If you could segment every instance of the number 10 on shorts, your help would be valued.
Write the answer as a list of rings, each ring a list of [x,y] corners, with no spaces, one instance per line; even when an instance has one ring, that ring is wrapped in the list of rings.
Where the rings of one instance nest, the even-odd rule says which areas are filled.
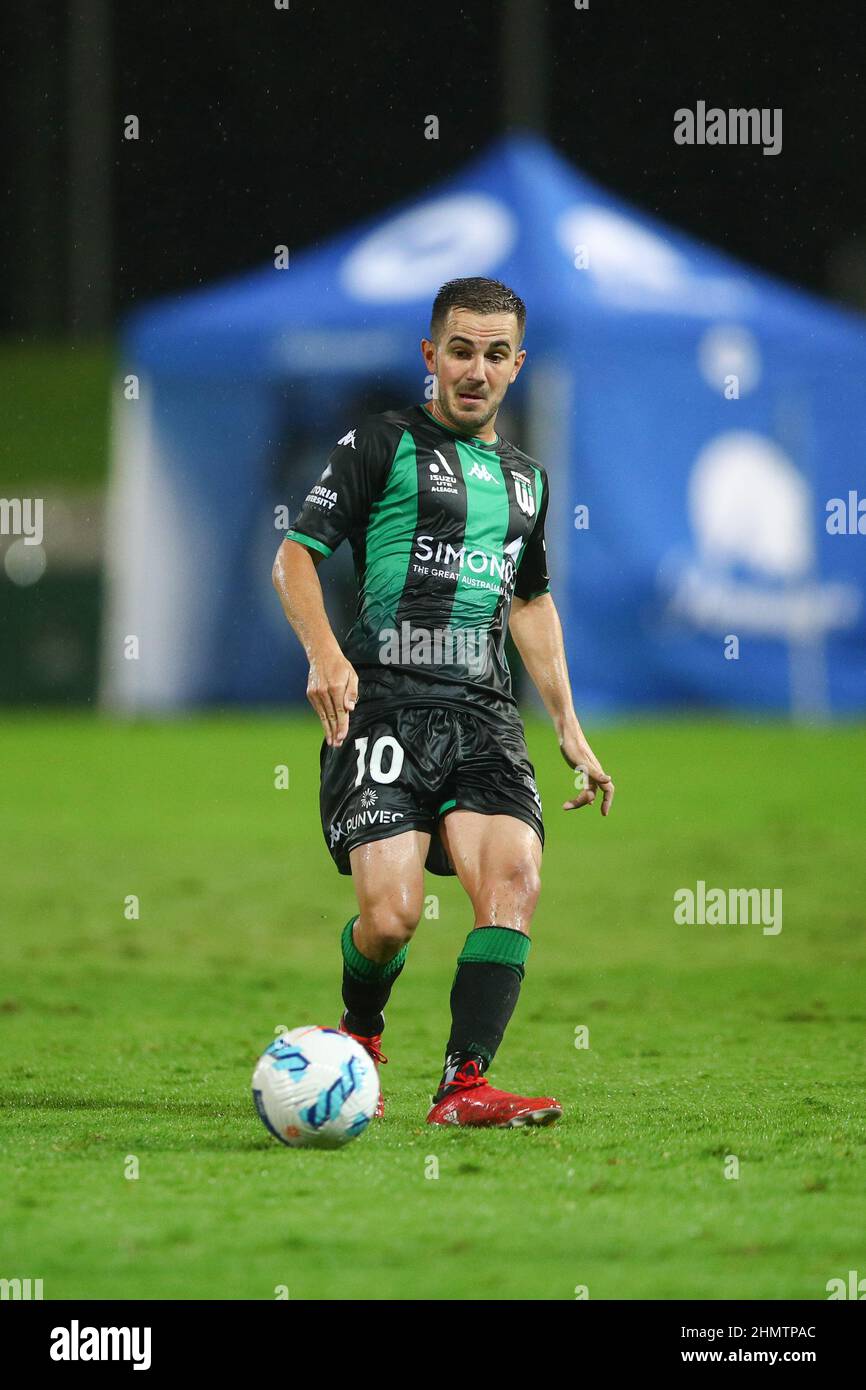
[[[394,782],[401,772],[404,760],[404,750],[392,735],[383,735],[376,739],[370,751],[369,766],[369,774],[373,781],[380,784],[386,784]],[[358,787],[364,778],[369,736],[354,739],[354,746],[357,752],[357,773],[354,785]],[[384,771],[381,763],[386,750],[391,750],[390,766]]]

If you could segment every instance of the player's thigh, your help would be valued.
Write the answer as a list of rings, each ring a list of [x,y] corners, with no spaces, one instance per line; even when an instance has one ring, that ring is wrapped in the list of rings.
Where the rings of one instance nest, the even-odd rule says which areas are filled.
[[[352,849],[349,856],[353,882],[363,926],[382,934],[411,934],[420,918],[424,901],[424,867],[431,839],[430,832],[410,829],[399,834],[364,843]]]
[[[542,844],[538,834],[531,824],[514,816],[493,814],[487,815],[467,810],[453,809],[440,821],[440,834],[458,879],[473,903],[477,925],[497,924],[528,930],[540,890]]]

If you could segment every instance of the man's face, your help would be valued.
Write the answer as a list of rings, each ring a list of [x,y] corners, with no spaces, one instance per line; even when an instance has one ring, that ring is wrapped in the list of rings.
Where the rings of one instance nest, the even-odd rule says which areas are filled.
[[[514,313],[482,314],[457,307],[450,309],[438,343],[422,339],[422,350],[428,372],[437,374],[438,394],[434,408],[451,427],[470,436],[481,436],[494,419],[509,386],[515,379],[525,359],[525,351],[518,348],[518,323]]]

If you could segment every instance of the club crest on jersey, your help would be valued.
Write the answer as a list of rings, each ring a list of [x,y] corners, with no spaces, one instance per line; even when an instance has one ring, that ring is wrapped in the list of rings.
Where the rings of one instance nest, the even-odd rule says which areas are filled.
[[[338,445],[349,446],[355,449],[355,438],[356,430],[352,429],[337,441]]]
[[[524,475],[514,470],[510,470],[514,481],[515,495],[518,506],[527,516],[533,516],[536,510],[535,501],[532,485],[532,480]]]
[[[486,465],[480,463],[475,461],[467,476],[479,478],[481,481],[498,483],[499,480],[487,469]]]

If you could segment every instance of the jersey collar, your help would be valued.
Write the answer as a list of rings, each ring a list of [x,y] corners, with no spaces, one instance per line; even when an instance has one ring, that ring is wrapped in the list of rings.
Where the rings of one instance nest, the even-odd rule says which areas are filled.
[[[475,437],[468,437],[446,425],[436,417],[432,413],[426,406],[419,406],[423,413],[432,423],[450,434],[478,448],[494,451],[498,449],[501,441],[498,433],[492,442],[485,441]]]

